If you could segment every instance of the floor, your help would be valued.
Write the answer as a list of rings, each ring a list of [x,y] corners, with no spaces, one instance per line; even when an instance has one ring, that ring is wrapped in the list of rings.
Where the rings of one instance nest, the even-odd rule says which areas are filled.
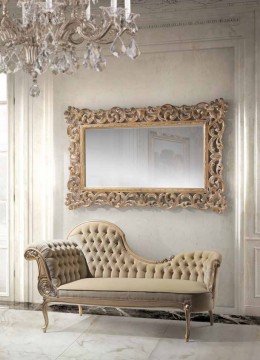
[[[80,317],[76,314],[49,312],[50,324],[46,334],[42,333],[40,327],[43,321],[41,312],[37,311],[7,309],[3,308],[0,312],[0,360],[41,360],[54,359],[65,360],[69,359],[96,360],[172,360],[176,359],[189,360],[233,360],[258,360],[260,352],[260,326],[254,325],[231,325],[218,323],[211,327],[206,323],[192,322],[191,342],[185,343],[183,339],[186,324],[182,321],[156,320],[150,319],[87,315]]]

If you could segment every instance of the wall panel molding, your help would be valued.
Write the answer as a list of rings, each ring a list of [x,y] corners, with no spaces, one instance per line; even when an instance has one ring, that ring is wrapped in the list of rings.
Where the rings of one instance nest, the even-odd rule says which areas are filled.
[[[215,18],[207,19],[179,21],[168,23],[155,24],[143,25],[140,26],[140,29],[149,29],[161,28],[182,27],[191,26],[212,25],[219,25],[228,24],[235,25],[239,24],[240,20],[240,18],[236,16],[237,17],[227,17]]]
[[[247,238],[245,244],[245,268],[246,272],[245,276],[246,280],[245,285],[245,310],[246,314],[256,315],[260,316],[260,238],[256,239],[257,238]]]
[[[255,64],[258,64],[255,69],[255,81],[256,85],[255,98],[256,107],[255,114],[255,135],[254,142],[255,146],[254,161],[254,167],[255,171],[254,175],[255,181],[254,188],[255,210],[254,208],[255,214],[255,226],[254,233],[260,236],[260,168],[259,164],[260,160],[260,104],[259,100],[260,92],[260,70],[259,66],[260,62],[260,10],[255,12],[255,34],[256,38],[255,59]]]
[[[14,112],[15,120],[15,141],[14,157],[15,161],[14,166],[14,184],[15,192],[14,215],[15,219],[14,236],[12,251],[12,256],[14,260],[15,279],[14,280],[15,293],[14,301],[28,301],[29,296],[28,292],[29,286],[27,279],[31,277],[31,269],[23,260],[23,255],[25,247],[29,244],[31,234],[30,227],[29,211],[31,198],[30,189],[30,171],[31,165],[30,161],[31,128],[31,123],[29,117],[29,103],[28,98],[29,94],[28,89],[28,77],[24,74],[20,72],[15,75],[15,87],[14,91],[15,101],[15,108]]]
[[[254,258],[255,272],[255,276],[254,293],[256,298],[260,298],[260,247],[254,247]]]
[[[224,8],[245,7],[254,7],[259,5],[259,0],[206,0],[202,1],[198,0],[132,0],[132,3],[135,8],[139,10],[145,10],[151,12],[157,12],[170,11],[175,12],[189,10],[199,10]]]
[[[34,155],[32,161],[32,205],[29,216],[32,221],[32,235],[29,242],[43,242],[53,238],[53,193],[54,173],[53,168],[54,164],[53,133],[53,76],[49,71],[40,78],[40,87],[42,91],[40,98],[32,99],[32,104],[33,110],[32,114],[35,125],[33,129],[33,141],[32,146],[34,150]],[[40,300],[39,294],[35,290],[37,287],[37,280],[38,272],[37,267],[34,263],[32,277],[32,288],[30,292],[30,301],[36,302]]]

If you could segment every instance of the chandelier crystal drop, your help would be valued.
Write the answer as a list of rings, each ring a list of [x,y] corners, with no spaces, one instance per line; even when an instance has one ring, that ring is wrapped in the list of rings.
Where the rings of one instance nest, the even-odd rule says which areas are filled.
[[[2,16],[0,24],[0,72],[14,73],[21,69],[32,77],[32,85],[30,89],[30,95],[34,97],[39,96],[40,90],[37,81],[37,77],[49,69],[55,74],[74,74],[82,64],[86,69],[93,69],[101,72],[106,66],[106,60],[102,54],[102,45],[110,44],[110,51],[116,58],[125,55],[134,60],[140,55],[140,51],[134,38],[138,30],[136,20],[139,15],[131,12],[131,0],[125,0],[124,7],[117,7],[117,0],[111,0],[108,7],[98,6],[98,0],[18,0],[17,5],[20,9],[21,17],[17,19],[9,15],[8,9],[8,0],[0,0],[2,7]],[[77,52],[78,48],[85,49],[82,62]]]

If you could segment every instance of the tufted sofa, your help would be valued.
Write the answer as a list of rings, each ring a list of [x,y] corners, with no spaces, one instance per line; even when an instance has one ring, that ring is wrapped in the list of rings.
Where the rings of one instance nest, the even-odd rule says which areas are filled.
[[[31,245],[25,252],[25,259],[30,260],[36,260],[39,268],[38,289],[43,298],[43,313],[45,321],[42,331],[46,332],[48,325],[48,317],[47,308],[49,303],[62,303],[77,304],[82,316],[82,305],[92,305],[126,307],[176,308],[184,311],[186,319],[186,331],[185,338],[188,342],[190,335],[190,316],[191,312],[209,311],[211,325],[213,325],[213,312],[216,289],[216,282],[217,272],[221,262],[221,255],[214,251],[198,251],[180,254],[159,262],[146,260],[133,253],[129,248],[126,242],[124,233],[116,225],[106,222],[92,221],[78,225],[69,233],[66,241],[62,241]]]

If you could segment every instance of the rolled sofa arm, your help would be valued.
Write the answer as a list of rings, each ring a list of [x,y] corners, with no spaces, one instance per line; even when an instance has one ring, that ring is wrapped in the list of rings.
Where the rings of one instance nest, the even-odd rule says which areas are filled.
[[[66,241],[58,241],[60,242],[55,242],[39,244],[31,244],[26,250],[24,256],[27,261],[35,260],[37,261],[39,273],[38,278],[38,289],[40,294],[44,297],[57,296],[57,288],[62,285],[71,282],[87,277],[88,271],[86,260],[84,255],[77,243]]]
[[[208,290],[214,294],[212,295],[215,295],[216,285],[217,276],[219,267],[220,267],[222,259],[221,255],[215,252],[211,252],[208,258],[203,265],[204,271],[204,282],[206,285]]]

